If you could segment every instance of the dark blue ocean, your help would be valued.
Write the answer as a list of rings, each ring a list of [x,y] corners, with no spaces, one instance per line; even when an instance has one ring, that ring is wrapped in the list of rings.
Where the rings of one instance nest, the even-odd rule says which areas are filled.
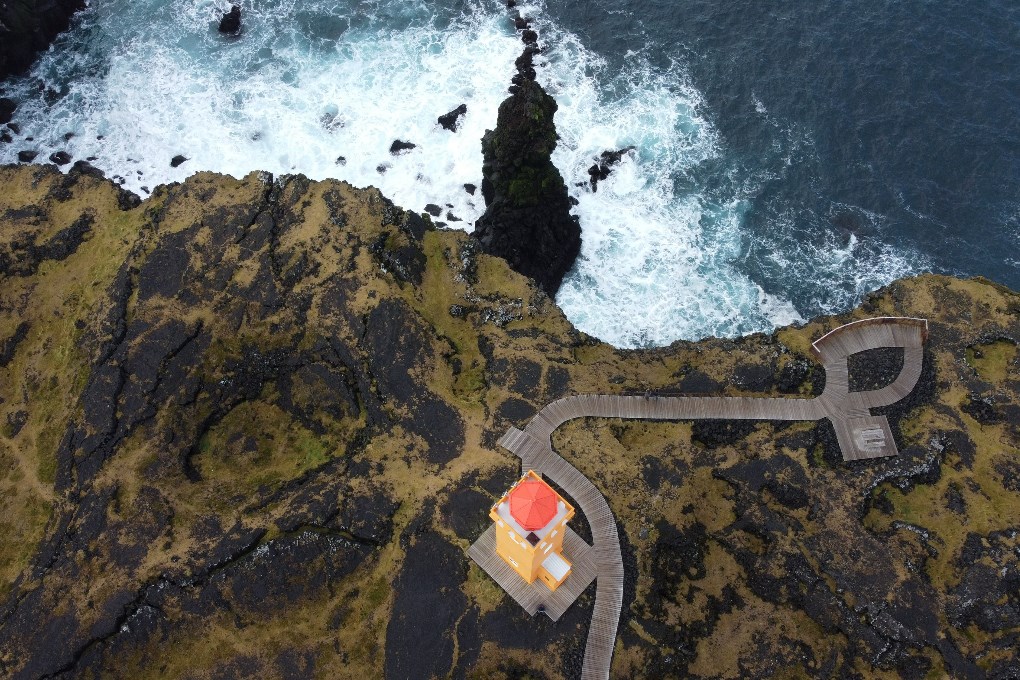
[[[743,334],[850,308],[866,293],[901,276],[927,271],[983,276],[1020,290],[1020,2],[1004,0],[830,2],[550,0],[519,4],[540,35],[539,81],[557,98],[560,145],[553,157],[578,203],[584,249],[556,300],[579,328],[620,346],[663,345],[679,338]],[[480,135],[491,126],[522,45],[502,1],[329,0],[269,0],[244,4],[242,36],[228,40],[215,31],[216,19],[229,3],[216,0],[109,0],[91,6],[25,78],[3,84],[4,93],[19,100],[20,135],[0,149],[0,162],[12,162],[23,148],[87,158],[143,197],[154,186],[207,168],[240,176],[255,169],[346,179],[359,186],[375,185],[408,209],[445,203],[466,230],[485,208],[462,184],[480,182]],[[636,147],[596,193],[584,184],[587,168],[602,150]],[[456,134],[441,129],[435,119],[463,102],[469,110]],[[409,154],[392,157],[387,148],[397,138],[418,144]],[[171,169],[169,159],[180,153],[189,161]]]
[[[763,184],[744,222],[749,244],[771,242],[782,251],[796,251],[800,242],[812,242],[829,235],[877,235],[890,244],[922,254],[929,270],[972,276],[982,275],[1020,290],[1020,3],[1007,0],[948,2],[943,0],[743,2],[696,1],[623,3],[600,0],[571,0],[549,4],[548,13],[618,65],[629,50],[639,50],[661,69],[682,61],[704,99],[704,110],[725,141],[727,162],[740,166],[740,177],[770,171],[776,176]],[[766,288],[809,306],[798,279],[788,269],[771,266],[768,258],[751,254],[744,264],[749,273],[771,283]],[[805,279],[811,279],[810,262],[802,262],[794,270]],[[703,170],[707,176],[718,172],[710,162]]]

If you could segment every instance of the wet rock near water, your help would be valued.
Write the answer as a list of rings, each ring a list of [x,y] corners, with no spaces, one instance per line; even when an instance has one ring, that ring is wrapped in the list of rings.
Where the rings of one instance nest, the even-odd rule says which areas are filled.
[[[230,10],[223,14],[218,25],[218,30],[221,34],[236,35],[241,31],[241,7],[235,4],[231,6]]]
[[[178,167],[189,160],[189,159],[182,155],[175,155],[170,162],[170,166],[174,168]]]
[[[600,156],[593,165],[589,167],[588,172],[590,179],[590,185],[593,192],[597,191],[598,182],[607,179],[611,173],[614,166],[620,163],[624,155],[632,154],[635,148],[634,146],[629,146],[622,149],[611,151],[603,151]]]
[[[17,102],[11,99],[4,97],[0,97],[0,124],[5,124],[10,123],[17,108]]]
[[[438,117],[437,121],[441,127],[452,132],[456,132],[460,124],[461,117],[467,114],[467,108],[466,104],[462,104],[449,112]]]
[[[411,150],[417,147],[416,144],[398,139],[393,141],[389,149],[390,155],[398,155]]]

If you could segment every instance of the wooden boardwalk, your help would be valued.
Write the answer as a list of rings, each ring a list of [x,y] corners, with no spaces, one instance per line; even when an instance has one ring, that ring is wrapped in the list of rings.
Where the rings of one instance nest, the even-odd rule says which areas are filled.
[[[590,554],[597,576],[596,599],[586,645],[582,671],[582,679],[599,679],[608,678],[619,618],[622,606],[624,573],[616,522],[608,503],[594,484],[569,463],[552,450],[550,439],[538,440],[526,431],[511,428],[499,441],[500,445],[520,456],[523,469],[532,469],[550,478],[571,497],[584,514],[592,531],[593,543]],[[560,590],[574,577],[572,573],[564,583]]]
[[[837,328],[814,343],[811,349],[826,370],[826,385],[821,396],[812,399],[790,398],[664,396],[574,395],[547,404],[522,430],[513,427],[498,442],[521,458],[523,470],[531,469],[550,478],[570,495],[589,521],[594,544],[588,552],[574,546],[593,566],[597,580],[596,599],[585,651],[582,678],[608,678],[622,603],[624,573],[616,523],[608,503],[591,481],[551,449],[551,433],[568,420],[586,417],[663,420],[722,419],[779,420],[817,420],[826,416],[833,424],[844,461],[894,455],[898,452],[885,416],[872,416],[869,409],[893,404],[911,392],[922,372],[923,342],[927,336],[927,320],[895,317],[886,317],[855,322]],[[469,549],[469,555],[533,615],[541,602],[556,619],[590,582],[587,565],[580,573],[582,583],[558,598],[545,598],[522,580],[495,554],[490,530]],[[886,388],[867,392],[850,392],[847,358],[852,354],[882,347],[903,347],[904,365],[898,378]],[[572,573],[557,594],[574,578]]]

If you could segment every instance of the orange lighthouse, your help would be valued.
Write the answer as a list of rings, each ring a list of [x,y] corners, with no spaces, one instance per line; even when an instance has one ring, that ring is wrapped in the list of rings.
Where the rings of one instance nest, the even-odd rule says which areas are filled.
[[[567,523],[574,515],[574,508],[535,472],[530,469],[490,510],[490,518],[496,523],[496,551],[529,585],[539,578],[551,590],[556,590],[570,574],[571,565],[562,555],[563,539]]]

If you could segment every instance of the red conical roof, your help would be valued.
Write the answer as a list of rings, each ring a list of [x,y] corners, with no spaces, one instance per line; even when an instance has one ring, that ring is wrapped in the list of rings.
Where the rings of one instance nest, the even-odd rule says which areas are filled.
[[[524,530],[533,531],[541,528],[548,524],[557,513],[557,495],[545,482],[534,479],[526,479],[518,484],[509,494],[510,514]]]

